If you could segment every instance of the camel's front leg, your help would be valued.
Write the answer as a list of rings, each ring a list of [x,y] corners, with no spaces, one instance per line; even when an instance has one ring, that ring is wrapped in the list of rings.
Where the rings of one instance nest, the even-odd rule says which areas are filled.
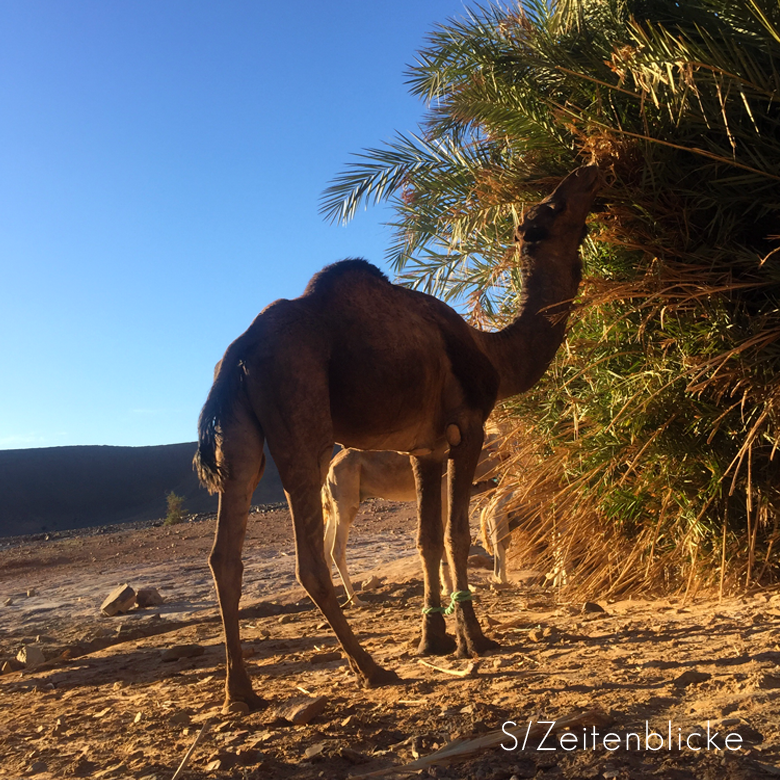
[[[381,668],[360,645],[349,625],[338,603],[328,567],[325,561],[322,527],[323,522],[317,471],[313,470],[310,479],[297,478],[297,487],[286,495],[294,522],[297,556],[297,576],[299,581],[330,624],[347,656],[350,666],[357,676],[359,684],[369,688],[399,681],[395,672]]]
[[[461,431],[462,437],[460,443],[451,448],[448,468],[449,508],[450,515],[446,530],[446,547],[450,558],[455,590],[452,595],[452,604],[456,618],[456,632],[459,657],[469,657],[500,646],[495,641],[485,637],[475,615],[468,582],[467,561],[471,541],[469,523],[469,503],[471,488],[483,441],[483,427],[475,425],[470,429]]]
[[[421,654],[446,654],[455,650],[455,642],[451,636],[447,635],[440,591],[439,568],[444,550],[441,503],[442,459],[433,456],[427,457],[412,457],[418,500],[418,549],[421,557],[424,577],[424,591],[422,629],[422,637],[417,651]]]

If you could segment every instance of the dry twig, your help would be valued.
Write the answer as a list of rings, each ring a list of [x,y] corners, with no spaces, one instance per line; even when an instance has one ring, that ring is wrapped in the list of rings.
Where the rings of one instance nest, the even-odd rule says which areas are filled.
[[[470,661],[465,670],[459,670],[449,669],[432,664],[422,659],[418,659],[418,663],[438,671],[460,678],[465,678],[477,676],[480,661]]]

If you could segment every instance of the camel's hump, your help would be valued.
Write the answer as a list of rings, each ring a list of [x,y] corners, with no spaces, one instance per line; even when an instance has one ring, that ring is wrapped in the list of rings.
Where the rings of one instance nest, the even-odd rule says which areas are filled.
[[[304,291],[304,295],[317,294],[325,294],[335,286],[339,285],[347,277],[355,278],[361,276],[368,276],[389,283],[387,276],[376,266],[363,259],[347,259],[328,265],[312,277]]]

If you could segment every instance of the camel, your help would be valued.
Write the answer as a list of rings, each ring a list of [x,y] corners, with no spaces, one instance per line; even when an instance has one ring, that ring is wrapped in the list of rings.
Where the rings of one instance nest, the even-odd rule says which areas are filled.
[[[398,682],[398,674],[377,664],[359,643],[339,605],[324,554],[321,492],[335,442],[355,449],[404,451],[412,456],[418,504],[418,547],[423,563],[424,587],[420,654],[446,654],[456,649],[461,658],[483,653],[499,645],[484,634],[475,614],[468,583],[467,563],[470,541],[468,518],[469,495],[484,436],[483,425],[497,401],[527,390],[542,376],[564,338],[567,317],[582,276],[579,248],[600,181],[596,166],[586,166],[568,175],[548,198],[528,211],[516,234],[522,288],[516,320],[498,332],[483,332],[469,325],[455,310],[433,296],[391,283],[380,270],[363,260],[345,260],[327,267],[313,277],[300,298],[271,303],[228,348],[215,370],[215,377],[200,416],[194,466],[203,485],[219,495],[217,526],[209,561],[216,587],[226,645],[225,709],[232,712],[259,709],[267,704],[253,689],[243,661],[239,627],[239,605],[243,567],[241,558],[252,494],[264,471],[264,440],[279,471],[294,525],[297,578],[334,630],[359,684],[370,687]],[[445,547],[455,583],[449,611],[440,603],[439,564]],[[441,477],[447,460],[449,515],[445,533],[441,519]],[[445,611],[454,612],[455,639],[446,632]]]
[[[408,455],[390,451],[366,451],[346,448],[340,451],[332,460],[321,493],[325,523],[325,545],[326,559],[331,567],[335,564],[347,595],[347,602],[358,606],[365,604],[355,592],[346,566],[346,551],[350,529],[362,501],[368,498],[382,498],[395,501],[415,501],[417,497],[412,464]],[[489,443],[483,448],[474,476],[475,484],[471,492],[494,486],[492,481],[489,486],[484,486],[498,465],[498,460]],[[453,589],[446,556],[441,561],[441,578],[444,592],[449,594]],[[447,478],[443,474],[441,503],[442,513],[442,524],[446,526],[447,508]]]
[[[486,550],[494,556],[494,581],[500,584],[506,584],[508,580],[506,557],[506,552],[510,544],[512,527],[506,508],[506,504],[512,497],[511,493],[493,494],[480,512],[480,521],[481,533]]]

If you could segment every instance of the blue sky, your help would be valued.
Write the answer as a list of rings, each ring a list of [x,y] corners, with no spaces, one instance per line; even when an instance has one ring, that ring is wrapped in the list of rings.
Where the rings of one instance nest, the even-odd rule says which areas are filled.
[[[403,75],[435,24],[466,13],[462,0],[345,0],[280,3],[257,0],[4,0],[0,5],[0,261],[2,300],[0,307],[0,449],[88,444],[153,445],[192,441],[216,360],[262,308],[277,298],[299,296],[311,274],[344,256],[363,256],[382,266],[390,237],[384,208],[369,208],[346,227],[328,224],[317,214],[321,192],[355,152],[416,128],[425,108],[408,94]]]

